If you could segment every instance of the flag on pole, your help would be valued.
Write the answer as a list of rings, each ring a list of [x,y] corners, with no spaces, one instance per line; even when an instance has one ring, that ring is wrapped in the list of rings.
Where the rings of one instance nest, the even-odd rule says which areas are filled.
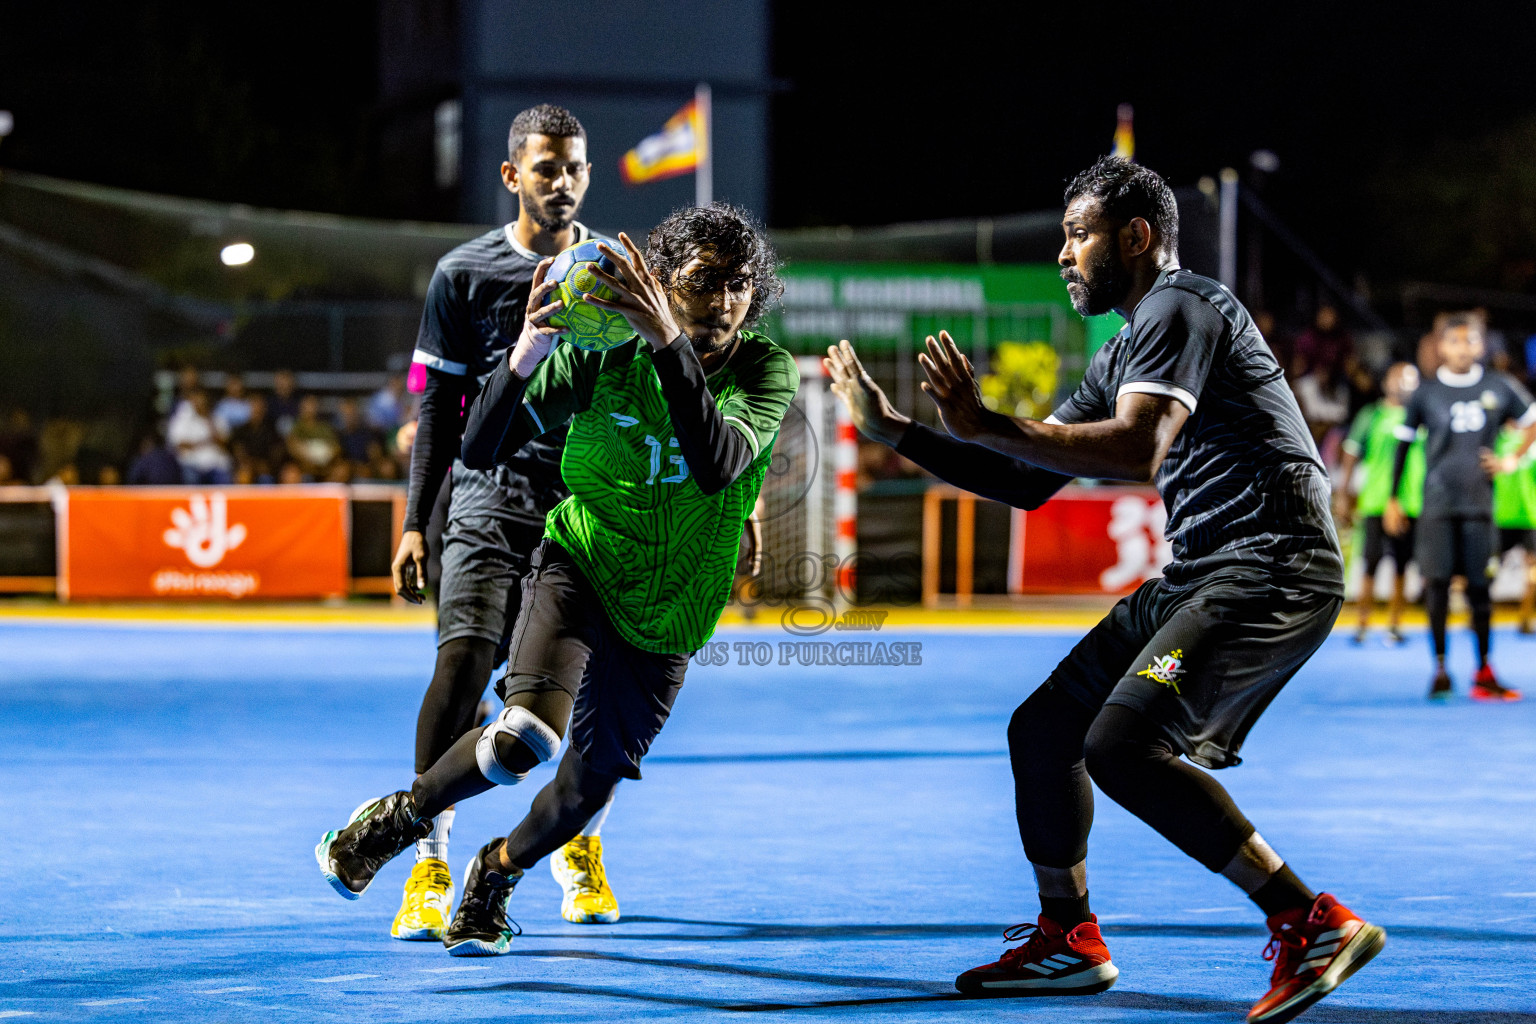
[[[634,148],[627,152],[620,161],[621,179],[628,185],[636,185],[696,172],[707,160],[708,141],[707,99],[697,96],[666,122],[661,131],[645,138]]]
[[[1117,109],[1117,127],[1114,134],[1114,146],[1113,155],[1121,159],[1132,160],[1134,155],[1133,109],[1130,104],[1120,104]]]

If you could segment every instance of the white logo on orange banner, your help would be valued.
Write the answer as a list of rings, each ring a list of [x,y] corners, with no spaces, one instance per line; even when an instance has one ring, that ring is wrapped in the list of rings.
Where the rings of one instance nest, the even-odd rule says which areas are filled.
[[[171,511],[171,518],[174,526],[163,533],[164,541],[168,546],[182,550],[193,565],[202,568],[210,568],[222,562],[228,552],[238,548],[246,538],[247,530],[243,524],[228,525],[226,497],[216,492],[210,497],[195,493],[189,497],[189,509],[176,508]]]
[[[1115,592],[1161,574],[1162,567],[1172,560],[1171,544],[1163,537],[1167,518],[1166,509],[1160,499],[1149,500],[1138,496],[1127,495],[1116,499],[1111,507],[1111,516],[1107,532],[1116,545],[1117,563],[1100,574],[1100,583],[1104,590]]]

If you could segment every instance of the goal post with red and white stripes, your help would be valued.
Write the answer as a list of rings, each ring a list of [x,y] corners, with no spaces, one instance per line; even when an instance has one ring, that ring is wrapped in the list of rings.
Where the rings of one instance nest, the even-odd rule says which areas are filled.
[[[799,356],[800,388],[782,425],[754,516],[761,532],[761,571],[745,599],[772,606],[807,601],[823,608],[840,610],[855,601],[855,565],[857,550],[857,434],[845,406],[830,392],[830,382],[819,357]]]

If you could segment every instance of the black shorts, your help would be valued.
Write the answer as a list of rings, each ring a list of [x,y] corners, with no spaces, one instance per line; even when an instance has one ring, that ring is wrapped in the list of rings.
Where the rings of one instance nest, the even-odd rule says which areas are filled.
[[[1495,532],[1491,519],[1478,516],[1453,516],[1449,517],[1421,517],[1417,530],[1416,560],[1425,579],[1432,581],[1446,581],[1457,575],[1466,577],[1470,583],[1485,583],[1491,577],[1490,568],[1496,570],[1494,555]]]
[[[1115,606],[1051,673],[1050,682],[1093,710],[1108,704],[1129,706],[1156,722],[1184,755],[1203,767],[1218,768],[1239,764],[1238,750],[1254,722],[1289,680],[1327,638],[1342,605],[1342,598],[1331,594],[1280,587],[1252,577],[1226,574],[1181,591],[1170,590],[1162,580],[1150,580]]]
[[[1499,527],[1499,538],[1498,553],[1502,555],[1516,548],[1523,548],[1527,554],[1536,554],[1536,530],[1524,528],[1515,528]]]
[[[498,644],[494,664],[504,660],[521,601],[521,581],[530,568],[530,557],[542,538],[544,527],[499,516],[476,514],[450,515],[443,534],[438,605],[438,644],[462,637],[477,637]]]
[[[1407,531],[1401,536],[1392,536],[1386,532],[1381,515],[1363,519],[1364,539],[1362,559],[1366,575],[1373,576],[1383,557],[1391,557],[1396,572],[1403,573],[1413,557],[1416,520],[1409,518]]]
[[[633,646],[617,632],[595,592],[563,547],[546,538],[532,556],[532,568],[522,582],[521,611],[515,625],[506,674],[496,688],[503,700],[516,693],[561,689],[572,696],[574,703],[567,739],[588,766],[612,775],[639,780],[641,760],[663,727],[683,683],[690,653],[651,653]]]

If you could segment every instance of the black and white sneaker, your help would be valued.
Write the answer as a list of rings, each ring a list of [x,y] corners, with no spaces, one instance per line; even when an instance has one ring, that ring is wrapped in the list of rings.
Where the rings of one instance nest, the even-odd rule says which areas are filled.
[[[451,956],[493,956],[509,953],[513,937],[521,934],[520,928],[506,917],[507,902],[522,872],[512,877],[484,867],[485,857],[501,845],[502,839],[497,839],[481,848],[468,864],[462,880],[462,898],[456,913],[444,934],[443,943]]]
[[[355,900],[368,888],[377,872],[391,859],[431,832],[432,820],[418,818],[409,791],[399,791],[383,798],[368,801],[356,809],[343,829],[325,832],[315,849],[315,856],[323,875],[335,890],[346,899]]]

